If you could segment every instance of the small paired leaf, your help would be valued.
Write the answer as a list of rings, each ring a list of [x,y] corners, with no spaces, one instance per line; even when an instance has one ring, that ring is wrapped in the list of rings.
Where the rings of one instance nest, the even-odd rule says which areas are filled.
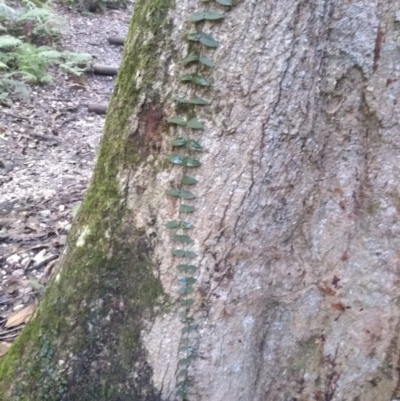
[[[181,117],[175,116],[177,117],[174,117],[170,118],[166,121],[172,124],[180,125],[185,126],[186,126],[186,121]]]
[[[186,317],[188,318],[183,318],[179,321],[184,324],[193,323],[195,319],[192,317]]]
[[[196,257],[196,255],[194,252],[182,250],[183,249],[174,249],[172,252],[174,256],[176,256],[182,258],[186,258],[191,259]]]
[[[166,156],[167,160],[171,162],[173,164],[180,165],[184,164],[184,160],[187,158],[183,158],[181,155],[175,154],[171,155],[168,155]]]
[[[197,267],[193,265],[183,264],[179,264],[177,267],[178,270],[182,272],[190,273],[194,273],[192,272],[196,271]]]
[[[199,57],[199,59],[198,59],[200,63],[208,67],[212,68],[214,65],[212,61],[207,57]]]
[[[186,299],[182,299],[180,302],[182,307],[183,306],[189,306],[193,304],[194,303],[194,299],[193,298],[190,298]]]
[[[182,190],[178,189],[172,188],[174,189],[171,189],[167,191],[166,190],[167,195],[179,197],[181,192],[181,191]]]
[[[182,221],[176,220],[175,221],[171,221],[166,223],[165,226],[166,228],[171,229],[175,229],[179,228],[188,229],[193,228],[193,225],[190,223],[186,221]]]
[[[167,228],[170,229],[174,229],[179,228],[181,223],[179,222],[181,221],[171,221],[165,224],[166,229]]]
[[[183,277],[178,280],[179,284],[184,285],[193,285],[196,281],[197,280],[193,277]]]
[[[183,337],[182,339],[181,337],[180,344],[180,345],[184,345],[189,346],[189,339],[187,337]]]
[[[167,195],[178,197],[185,199],[194,199],[196,196],[190,191],[173,188],[167,191]]]
[[[195,211],[195,208],[193,206],[185,204],[181,204],[179,210],[179,212],[184,213],[191,213]]]
[[[187,122],[187,126],[193,129],[197,129],[202,130],[204,129],[204,125],[197,120],[196,119],[192,119],[188,121]]]
[[[184,359],[180,359],[178,362],[178,365],[181,366],[187,365],[187,360],[186,358],[182,358]]]
[[[186,287],[182,287],[178,289],[178,293],[183,295],[186,294],[192,293],[194,291],[193,287],[189,286],[184,286]]]
[[[186,221],[180,221],[180,227],[183,229],[189,229],[193,228],[193,225],[190,223]]]
[[[201,43],[206,46],[211,48],[215,48],[218,47],[219,43],[211,36],[207,34],[203,33],[202,33],[199,39],[200,43]]]
[[[206,20],[210,20],[212,21],[224,19],[224,14],[218,12],[213,10],[210,10],[205,12],[205,18]]]
[[[201,21],[205,19],[205,12],[203,11],[199,11],[201,12],[195,12],[191,14],[188,18],[188,21],[193,22],[197,22]]]
[[[187,360],[189,361],[197,359],[198,355],[195,353],[193,353],[187,356]]]
[[[184,157],[183,164],[184,166],[189,167],[197,167],[201,166],[201,162],[196,159],[189,157],[185,158]],[[189,199],[188,197],[187,199]]]
[[[174,234],[172,238],[173,238],[173,240],[178,242],[187,243],[189,244],[194,242],[192,238],[191,239],[188,235],[182,234]]]
[[[195,178],[188,176],[187,177],[186,175],[182,177],[181,182],[182,184],[187,185],[194,185],[198,182]]]
[[[188,21],[193,22],[197,22],[205,20],[219,20],[224,18],[224,15],[218,12],[211,10],[209,11],[203,11],[195,12],[188,17]]]
[[[193,199],[197,197],[190,191],[186,190],[180,190],[180,197],[184,199]]]
[[[189,325],[187,326],[182,328],[182,332],[183,334],[186,333],[193,331],[197,329],[197,325]]]
[[[176,147],[184,146],[186,142],[187,141],[183,138],[179,137],[174,139],[170,142],[171,146]]]
[[[199,56],[193,53],[190,54],[182,60],[179,62],[182,64],[188,64],[195,61],[199,61]]]
[[[186,98],[176,97],[175,96],[175,100],[179,103],[186,104],[205,105],[210,105],[210,103],[203,99],[199,97],[193,97],[189,99]]]
[[[222,5],[227,6],[231,6],[233,5],[231,0],[216,0],[216,2]]]
[[[186,389],[178,389],[175,394],[176,394],[177,397],[181,397],[183,401],[186,401],[187,400],[187,396],[188,396],[186,391],[184,390]]]
[[[189,81],[201,86],[210,86],[210,83],[204,78],[196,74],[186,74],[180,77],[181,81],[187,82],[188,81]]]
[[[199,143],[197,141],[193,140],[190,140],[186,141],[185,145],[189,150],[198,151],[202,151],[203,149]]]
[[[187,39],[190,41],[199,41],[201,37],[201,33],[196,32],[192,32],[187,35]]]

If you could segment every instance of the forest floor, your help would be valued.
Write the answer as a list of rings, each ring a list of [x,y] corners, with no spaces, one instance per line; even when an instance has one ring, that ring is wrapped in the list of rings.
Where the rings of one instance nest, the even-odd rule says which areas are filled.
[[[39,298],[64,247],[74,214],[82,199],[89,182],[104,123],[104,116],[88,112],[86,105],[90,103],[106,103],[111,96],[114,81],[112,77],[87,74],[77,78],[56,70],[52,84],[33,87],[29,103],[16,102],[10,107],[0,107],[0,356],[4,353],[32,312],[33,306]],[[66,22],[67,29],[61,38],[60,47],[64,50],[91,54],[95,64],[119,66],[122,54],[122,46],[111,45],[106,41],[109,36],[125,36],[129,26],[131,7],[125,10],[114,10],[96,14],[83,14],[58,5],[54,11]]]

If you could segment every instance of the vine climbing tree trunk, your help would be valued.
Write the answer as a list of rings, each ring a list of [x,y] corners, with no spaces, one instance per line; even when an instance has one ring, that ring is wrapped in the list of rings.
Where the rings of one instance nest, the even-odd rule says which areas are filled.
[[[226,0],[203,3],[199,0],[137,0],[135,9],[93,176],[60,264],[33,318],[0,365],[0,399],[40,401],[132,400],[255,401],[340,401],[400,400],[400,269],[400,132],[400,2],[385,0],[356,1],[314,0],[244,0],[229,8]]]

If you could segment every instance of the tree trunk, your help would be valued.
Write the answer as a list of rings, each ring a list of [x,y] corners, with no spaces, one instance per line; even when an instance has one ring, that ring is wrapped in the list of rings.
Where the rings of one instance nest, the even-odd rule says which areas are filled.
[[[197,0],[138,0],[125,46],[125,52],[108,113],[95,171],[61,262],[36,314],[0,364],[0,399],[39,401],[73,400],[164,401],[184,398],[195,401],[394,401],[400,398],[400,218],[400,140],[399,130],[400,105],[400,3],[395,1],[319,0],[242,1],[231,9],[213,2],[211,8],[227,14],[222,22],[200,22],[195,28],[212,35],[220,44],[216,50],[184,39],[195,26],[186,20],[193,12],[210,7]],[[187,153],[171,148],[170,140],[183,134],[197,140],[205,151],[188,154],[201,160],[201,167],[194,168],[170,165],[165,155]],[[197,49],[214,61],[214,69],[178,61]],[[175,115],[196,119],[205,125],[204,131],[187,129],[166,122]],[[180,296],[190,286],[176,266],[196,265],[194,293]],[[181,75],[198,71],[213,85],[204,89],[180,80]],[[175,236],[164,224],[184,218],[195,227]],[[173,98],[199,96],[211,102],[210,107],[176,103]],[[181,322],[182,301],[194,302],[185,316],[195,319],[193,326]],[[178,186],[184,171],[198,180],[195,186]],[[195,208],[194,213],[179,213],[183,202]],[[181,330],[190,332],[188,347],[183,346]],[[195,243],[180,247],[176,240],[189,242],[187,232]],[[189,351],[198,354],[192,361],[181,356]],[[181,364],[185,384],[177,384]],[[182,256],[197,256],[189,261],[173,255]]]

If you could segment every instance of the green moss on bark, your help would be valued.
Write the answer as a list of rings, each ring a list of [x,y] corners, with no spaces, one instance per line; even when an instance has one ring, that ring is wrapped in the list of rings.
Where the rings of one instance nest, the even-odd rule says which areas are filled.
[[[135,228],[127,208],[124,189],[119,187],[118,175],[122,172],[127,175],[147,158],[150,153],[157,152],[158,136],[163,120],[159,96],[151,87],[157,79],[157,55],[168,39],[168,13],[175,3],[171,0],[137,0],[123,60],[108,114],[92,181],[84,200],[77,221],[69,237],[67,251],[61,263],[59,272],[54,275],[34,316],[7,354],[0,362],[0,400],[30,401],[149,400],[161,400],[160,393],[152,386],[152,371],[140,338],[143,321],[150,319],[165,308],[168,302],[158,278],[153,275],[155,267],[152,263],[153,241],[144,231]],[[135,133],[131,130],[130,119],[135,110],[140,123]],[[143,107],[138,109],[140,100]]]

